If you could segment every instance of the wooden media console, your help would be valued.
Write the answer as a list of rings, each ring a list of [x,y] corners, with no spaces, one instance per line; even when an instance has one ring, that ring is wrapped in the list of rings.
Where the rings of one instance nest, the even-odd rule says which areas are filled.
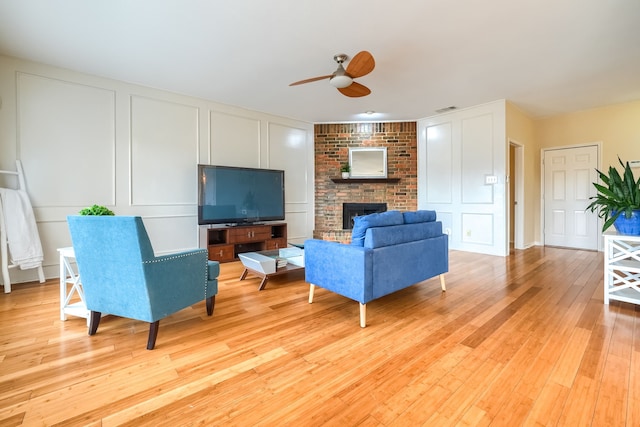
[[[268,224],[258,224],[231,226],[215,227],[206,229],[206,244],[209,259],[221,262],[228,262],[237,260],[240,253],[255,252],[283,248],[287,247],[287,223],[270,223]]]

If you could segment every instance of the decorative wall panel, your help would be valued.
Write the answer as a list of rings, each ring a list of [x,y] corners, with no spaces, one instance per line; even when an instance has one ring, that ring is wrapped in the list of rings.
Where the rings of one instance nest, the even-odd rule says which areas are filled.
[[[490,246],[494,244],[493,221],[493,216],[490,214],[464,213],[462,215],[462,228],[463,232],[462,236],[462,240],[467,243],[481,244]]]
[[[196,167],[198,158],[198,109],[195,107],[161,100],[131,96],[131,194],[130,199],[132,205],[168,205],[193,204],[197,202],[197,195],[193,188],[197,173]]]
[[[287,234],[289,242],[302,244],[308,238],[306,232],[308,228],[309,217],[308,212],[303,211],[299,212],[287,212],[285,220],[287,223]]]
[[[452,126],[450,122],[426,127],[426,161],[429,166],[426,170],[426,200],[430,203],[451,203],[453,187],[452,182],[453,174],[452,167],[453,155]]]
[[[485,184],[485,176],[494,175],[494,154],[493,119],[491,113],[477,116],[465,118],[461,120],[462,132],[462,149],[461,153],[462,169],[462,203],[493,203],[493,186]]]
[[[277,124],[269,123],[269,168],[285,170],[285,200],[287,204],[294,203],[308,203],[308,197],[313,196],[309,191],[309,181],[313,181],[313,176],[308,176],[309,172],[307,165],[300,160],[308,158],[310,148],[306,142],[307,135],[304,130]]]
[[[23,164],[32,205],[38,207],[86,206],[94,203],[113,206],[115,202],[115,92],[99,88],[26,73],[17,73],[18,137],[18,154]]]
[[[210,111],[210,139],[211,164],[230,166],[255,167],[268,167],[260,163],[262,148],[260,134],[260,120],[214,111]]]
[[[197,218],[189,216],[179,216],[157,217],[144,217],[144,223],[150,237],[155,253],[160,254],[174,252],[180,250],[191,249],[195,247],[194,242],[197,238],[197,229],[195,225]]]

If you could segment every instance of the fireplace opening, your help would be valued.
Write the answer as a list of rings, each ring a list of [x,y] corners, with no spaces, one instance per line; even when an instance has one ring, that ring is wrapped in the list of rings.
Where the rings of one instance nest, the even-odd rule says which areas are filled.
[[[348,230],[353,229],[354,219],[357,215],[358,216],[366,215],[374,213],[385,212],[387,209],[387,203],[343,203],[343,229]]]

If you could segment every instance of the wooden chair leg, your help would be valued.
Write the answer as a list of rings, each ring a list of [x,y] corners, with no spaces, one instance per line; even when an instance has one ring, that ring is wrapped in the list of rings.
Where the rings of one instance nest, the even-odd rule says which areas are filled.
[[[210,316],[212,315],[214,310],[215,304],[215,295],[206,299],[206,303],[207,315]]]
[[[94,335],[97,331],[101,318],[101,312],[93,311],[91,311],[90,314],[88,335]]]
[[[440,280],[442,291],[446,291],[445,279],[444,274],[440,274]]]
[[[360,303],[360,324],[361,328],[365,328],[366,326],[366,304],[364,304]]]
[[[148,338],[147,350],[152,350],[154,349],[157,336],[159,327],[159,321],[154,321],[156,322],[150,323],[149,335]]]

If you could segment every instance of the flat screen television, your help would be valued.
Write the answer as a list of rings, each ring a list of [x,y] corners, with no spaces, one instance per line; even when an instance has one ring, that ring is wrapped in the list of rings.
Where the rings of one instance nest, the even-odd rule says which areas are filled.
[[[214,224],[238,224],[280,220],[285,220],[284,171],[280,170],[198,164],[198,221],[199,225]]]

